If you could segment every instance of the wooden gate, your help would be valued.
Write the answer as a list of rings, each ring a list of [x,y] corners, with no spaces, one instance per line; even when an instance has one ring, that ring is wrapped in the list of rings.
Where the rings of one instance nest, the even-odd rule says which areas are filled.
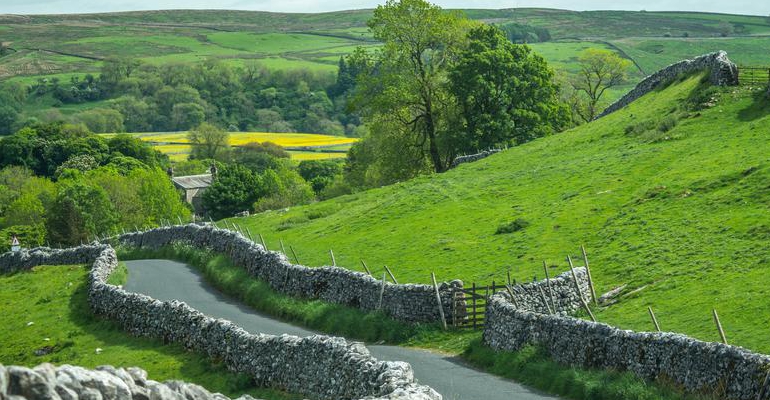
[[[766,67],[752,67],[741,66],[739,69],[739,83],[742,85],[757,85],[762,86],[766,85],[770,83],[770,68]]]
[[[492,285],[478,285],[474,283],[468,288],[464,288],[460,291],[455,292],[451,319],[449,323],[456,328],[462,329],[466,328],[473,329],[483,329],[484,323],[487,300],[490,296],[498,292],[506,290],[505,285],[496,284],[493,280]]]

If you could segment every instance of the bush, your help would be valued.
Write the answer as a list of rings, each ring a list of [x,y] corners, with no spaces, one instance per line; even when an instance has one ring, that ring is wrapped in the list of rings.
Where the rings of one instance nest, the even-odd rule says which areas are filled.
[[[669,116],[665,117],[658,125],[657,130],[662,133],[664,133],[668,132],[674,128],[678,123],[678,119],[674,116]]]
[[[521,230],[529,226],[530,224],[529,222],[521,218],[518,218],[512,222],[502,225],[497,228],[496,234],[506,234],[516,232]]]

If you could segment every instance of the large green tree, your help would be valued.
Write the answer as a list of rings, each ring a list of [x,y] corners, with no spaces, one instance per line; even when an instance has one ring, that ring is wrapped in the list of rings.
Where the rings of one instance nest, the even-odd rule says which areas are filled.
[[[554,82],[554,74],[542,57],[532,52],[528,46],[514,44],[506,38],[505,33],[493,26],[483,25],[474,28],[468,33],[469,43],[450,72],[450,88],[460,106],[464,130],[457,138],[458,151],[482,150],[498,146],[520,144],[559,130],[567,124],[569,118],[567,108],[560,103],[558,98],[559,88]]]
[[[368,24],[375,39],[385,43],[373,61],[373,67],[359,82],[360,87],[355,102],[360,105],[364,116],[369,120],[386,118],[390,120],[389,128],[394,128],[408,135],[408,140],[400,145],[414,147],[428,159],[434,171],[443,172],[448,168],[454,156],[451,149],[445,146],[445,137],[451,134],[456,113],[454,102],[446,84],[448,70],[457,58],[464,45],[470,22],[456,12],[445,12],[439,7],[422,0],[389,0],[386,4],[378,7]],[[385,132],[372,129],[372,135],[384,134]]]
[[[196,128],[188,132],[188,139],[192,147],[191,154],[192,158],[199,159],[224,159],[228,152],[230,147],[229,142],[229,132],[208,123],[203,123]]]
[[[233,216],[236,213],[243,211],[251,211],[254,203],[267,193],[263,180],[256,174],[244,166],[232,164],[221,169],[218,173],[216,179],[212,184],[203,194],[203,205],[207,212],[214,218],[219,219]]]

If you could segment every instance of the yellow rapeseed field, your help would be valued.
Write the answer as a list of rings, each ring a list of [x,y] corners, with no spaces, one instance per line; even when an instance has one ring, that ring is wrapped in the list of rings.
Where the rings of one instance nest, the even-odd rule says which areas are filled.
[[[333,146],[337,149],[344,148],[354,143],[359,139],[319,134],[295,133],[240,132],[231,132],[230,137],[230,146],[241,146],[249,143],[260,142],[271,142],[283,147],[293,148],[304,147],[316,148]],[[170,157],[172,161],[184,161],[190,152],[190,147],[186,132],[156,132],[154,133],[132,133],[131,135],[150,143],[157,149]],[[325,153],[309,151],[290,151],[292,159],[301,160],[310,160],[344,158],[346,153]],[[116,134],[102,134],[108,138]]]

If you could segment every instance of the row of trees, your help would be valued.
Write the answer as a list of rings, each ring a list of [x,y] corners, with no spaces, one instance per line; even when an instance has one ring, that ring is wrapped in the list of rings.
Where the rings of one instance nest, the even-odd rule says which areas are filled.
[[[277,71],[268,70],[255,63],[244,67],[234,67],[212,59],[199,64],[150,65],[123,58],[105,59],[100,75],[73,76],[68,83],[57,78],[41,79],[27,89],[20,100],[0,95],[0,134],[6,134],[36,123],[63,120],[73,123],[83,123],[93,132],[118,132],[175,131],[192,129],[205,121],[225,129],[236,131],[303,132],[342,135],[354,135],[360,122],[356,115],[345,111],[344,84],[340,85],[332,74],[305,70]],[[102,106],[69,116],[51,110],[36,114],[22,113],[22,105],[27,99],[27,91],[37,103],[42,98],[53,97],[58,104],[75,104],[101,101]],[[18,85],[7,85],[17,91]]]

